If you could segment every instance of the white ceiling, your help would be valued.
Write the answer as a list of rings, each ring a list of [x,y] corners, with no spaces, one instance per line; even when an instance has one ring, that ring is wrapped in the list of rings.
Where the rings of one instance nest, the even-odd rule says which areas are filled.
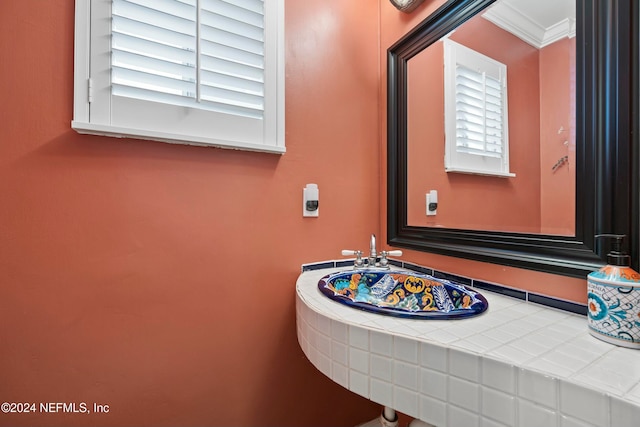
[[[500,27],[512,33],[533,46],[541,48],[558,40],[565,37],[573,37],[575,33],[575,0],[499,0],[484,13],[482,16]]]

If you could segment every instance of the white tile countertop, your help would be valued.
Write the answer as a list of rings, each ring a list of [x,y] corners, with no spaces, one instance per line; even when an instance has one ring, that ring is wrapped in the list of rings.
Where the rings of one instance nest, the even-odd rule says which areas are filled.
[[[296,288],[297,333],[301,348],[313,365],[338,384],[368,399],[437,426],[576,427],[640,427],[640,351],[607,344],[589,335],[586,317],[482,290],[489,303],[488,311],[476,317],[452,320],[422,320],[402,319],[358,310],[329,299],[318,291],[317,283],[324,275],[351,268],[331,268],[304,272],[298,278]]]

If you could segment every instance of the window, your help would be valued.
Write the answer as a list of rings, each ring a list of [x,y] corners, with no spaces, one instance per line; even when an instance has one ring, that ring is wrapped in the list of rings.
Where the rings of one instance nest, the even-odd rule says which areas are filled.
[[[284,0],[76,0],[74,92],[74,118],[71,127],[82,133],[149,139],[169,142],[284,153]]]
[[[506,65],[450,40],[444,39],[445,69],[445,171],[512,177],[516,175],[509,172],[509,160]]]

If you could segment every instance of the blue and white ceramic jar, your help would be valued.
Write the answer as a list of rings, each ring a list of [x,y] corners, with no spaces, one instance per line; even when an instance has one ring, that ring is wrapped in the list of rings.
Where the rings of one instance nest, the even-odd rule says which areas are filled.
[[[599,339],[615,345],[636,349],[640,349],[640,274],[629,267],[613,265],[607,265],[601,269],[588,275],[588,319],[589,333]]]

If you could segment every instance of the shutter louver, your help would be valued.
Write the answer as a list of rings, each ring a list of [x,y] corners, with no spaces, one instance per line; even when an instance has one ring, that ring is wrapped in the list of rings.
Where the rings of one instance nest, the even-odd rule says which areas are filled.
[[[201,109],[239,116],[262,119],[264,110],[264,6],[262,0],[236,0],[232,3],[224,0],[113,0],[112,23],[112,91],[114,95]]]

